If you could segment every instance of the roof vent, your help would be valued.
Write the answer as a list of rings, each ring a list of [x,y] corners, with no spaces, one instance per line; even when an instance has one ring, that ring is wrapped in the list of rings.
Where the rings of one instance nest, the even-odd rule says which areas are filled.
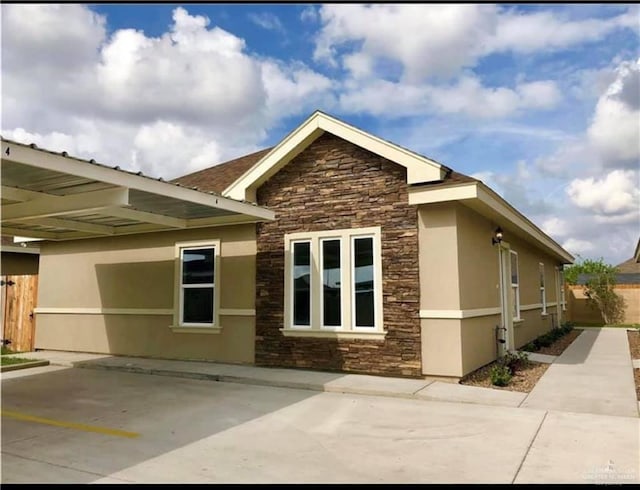
[[[31,143],[29,146],[34,149],[38,148],[37,147],[37,145],[35,143]]]

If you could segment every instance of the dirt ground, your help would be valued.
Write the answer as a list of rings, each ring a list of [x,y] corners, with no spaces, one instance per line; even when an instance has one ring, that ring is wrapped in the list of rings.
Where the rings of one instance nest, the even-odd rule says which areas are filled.
[[[493,388],[511,391],[526,392],[530,392],[551,364],[529,361],[529,365],[525,368],[518,371],[513,377],[507,386],[502,387],[491,385],[490,370],[497,362],[493,362],[467,375],[460,380],[460,384]],[[563,353],[566,348],[582,333],[582,330],[572,330],[568,334],[557,340],[550,346],[541,348],[537,353],[557,356]],[[636,382],[640,373],[636,372]]]

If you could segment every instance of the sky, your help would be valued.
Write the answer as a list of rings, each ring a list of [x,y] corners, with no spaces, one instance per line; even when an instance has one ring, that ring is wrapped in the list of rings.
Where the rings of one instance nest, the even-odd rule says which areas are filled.
[[[577,258],[601,258],[614,265],[632,257],[640,235],[640,6],[620,4],[271,4],[267,3],[187,4],[5,4],[1,4],[1,132],[4,137],[166,179],[174,178],[278,143],[317,109],[364,130],[429,157],[457,171],[481,179]]]

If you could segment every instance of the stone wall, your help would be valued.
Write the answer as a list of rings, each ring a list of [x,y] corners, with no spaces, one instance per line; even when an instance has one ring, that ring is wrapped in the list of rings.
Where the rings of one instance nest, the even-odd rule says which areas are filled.
[[[414,377],[421,376],[417,211],[415,206],[408,205],[405,168],[329,134],[325,133],[258,189],[257,196],[258,204],[275,210],[277,221],[257,224],[256,337],[256,365],[309,368]],[[284,337],[279,329],[284,327],[284,233],[368,227],[381,226],[383,307],[384,329],[388,332],[384,340],[305,338]]]

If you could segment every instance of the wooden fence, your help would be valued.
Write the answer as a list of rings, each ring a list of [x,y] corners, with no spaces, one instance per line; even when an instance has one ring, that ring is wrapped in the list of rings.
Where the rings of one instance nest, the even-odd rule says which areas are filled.
[[[34,311],[37,299],[38,275],[6,275],[1,277],[2,282],[0,304],[2,308],[1,316],[2,322],[2,341],[10,341],[9,348],[15,351],[32,351],[34,347],[35,331],[35,318]]]

